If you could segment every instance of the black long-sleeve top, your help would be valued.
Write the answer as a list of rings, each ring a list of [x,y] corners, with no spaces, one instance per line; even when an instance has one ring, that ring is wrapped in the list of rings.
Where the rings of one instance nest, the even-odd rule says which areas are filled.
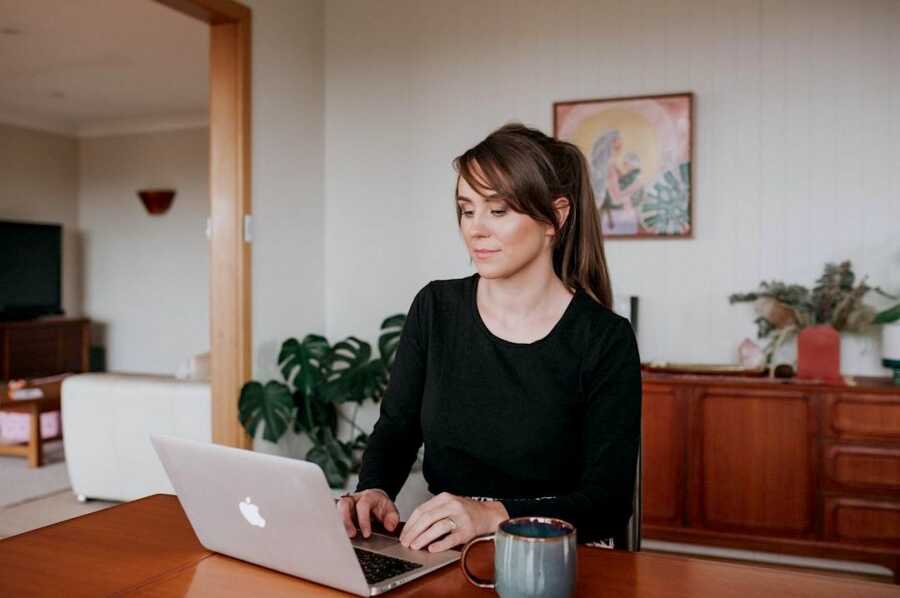
[[[547,336],[532,343],[514,343],[493,335],[481,319],[476,302],[477,273],[465,278],[430,282],[418,293],[408,313],[380,414],[363,457],[357,490],[380,488],[396,499],[424,440],[425,450],[423,472],[431,492],[500,499],[510,516],[544,516],[561,518],[576,525],[580,541],[607,538],[623,530],[631,514],[638,448],[640,441],[641,379],[638,347],[630,323],[578,289],[558,323]]]

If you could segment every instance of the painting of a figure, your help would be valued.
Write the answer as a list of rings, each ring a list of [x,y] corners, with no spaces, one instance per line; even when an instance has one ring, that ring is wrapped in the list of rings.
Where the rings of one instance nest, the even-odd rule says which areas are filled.
[[[601,219],[604,236],[608,238],[632,238],[691,237],[692,93],[673,95],[559,102],[554,104],[554,134],[557,138],[574,143],[584,154],[591,170],[591,182]]]

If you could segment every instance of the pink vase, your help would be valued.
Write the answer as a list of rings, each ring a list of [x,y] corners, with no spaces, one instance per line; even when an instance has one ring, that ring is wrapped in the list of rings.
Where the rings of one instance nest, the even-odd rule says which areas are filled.
[[[840,334],[830,325],[817,325],[805,328],[799,333],[797,342],[798,364],[796,377],[803,379],[818,379],[831,382],[841,382],[840,367]]]

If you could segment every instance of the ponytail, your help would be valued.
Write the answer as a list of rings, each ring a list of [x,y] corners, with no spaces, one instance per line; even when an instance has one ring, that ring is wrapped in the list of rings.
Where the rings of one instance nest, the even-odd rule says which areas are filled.
[[[573,144],[562,141],[555,141],[559,158],[559,172],[560,183],[569,190],[565,195],[570,201],[569,215],[561,228],[557,224],[557,232],[553,253],[554,269],[565,285],[571,288],[580,287],[595,300],[608,308],[612,309],[612,292],[603,243],[601,223],[591,183],[587,161],[581,151]]]

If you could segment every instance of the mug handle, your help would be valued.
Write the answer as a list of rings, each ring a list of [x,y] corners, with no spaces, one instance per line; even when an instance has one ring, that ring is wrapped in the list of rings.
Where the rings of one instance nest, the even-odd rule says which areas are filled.
[[[493,580],[485,579],[479,577],[470,572],[467,566],[467,556],[470,549],[477,543],[482,542],[495,541],[496,534],[492,533],[474,538],[467,543],[463,549],[460,561],[460,566],[462,571],[468,582],[480,588],[491,589],[495,589],[495,583]]]

